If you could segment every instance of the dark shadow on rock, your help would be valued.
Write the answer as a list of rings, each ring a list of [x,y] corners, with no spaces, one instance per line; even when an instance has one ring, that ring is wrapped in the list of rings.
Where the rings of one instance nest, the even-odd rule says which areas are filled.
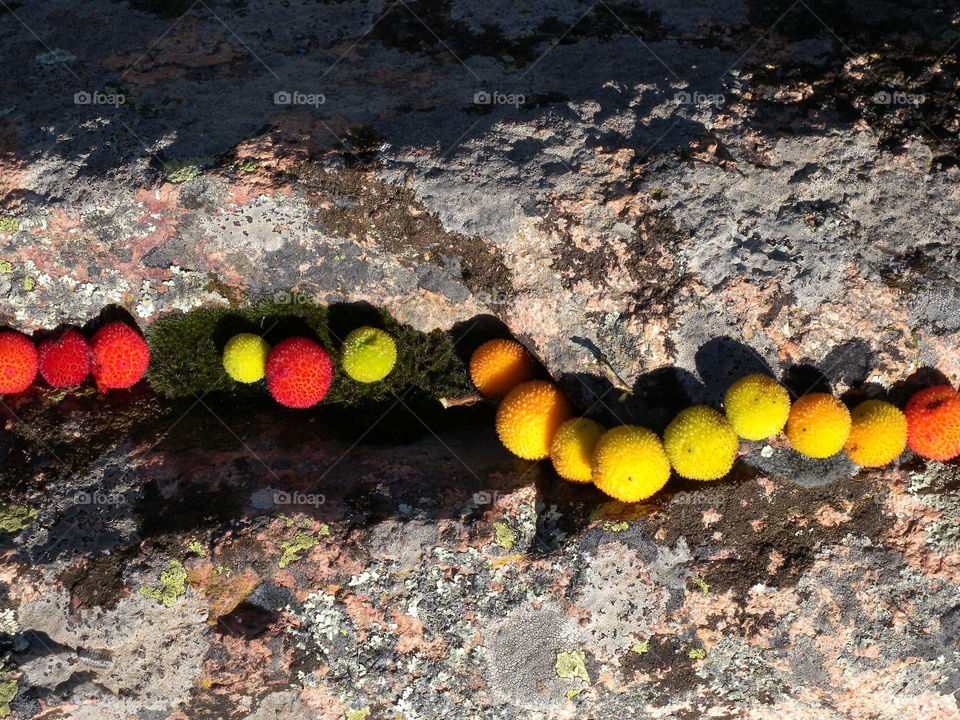
[[[860,338],[853,338],[834,347],[824,358],[818,366],[833,385],[844,385],[850,387],[855,387],[865,383],[874,367],[873,361],[875,354],[869,344]]]
[[[703,401],[703,386],[693,374],[681,368],[671,366],[656,369],[638,377],[629,394],[615,386],[608,378],[591,373],[564,373],[558,381],[577,412],[608,427],[624,424],[636,424],[650,429],[659,434],[680,410]]]
[[[839,396],[840,398],[848,408],[852,409],[864,401],[874,399],[879,400],[888,401],[889,392],[887,388],[875,382],[870,382],[857,385],[847,390]]]
[[[294,337],[305,337],[323,346],[324,344],[306,318],[299,315],[277,315],[266,316],[261,323],[263,329],[259,332],[272,347],[284,339]],[[332,348],[325,348],[330,352]]]
[[[469,366],[470,359],[478,347],[490,340],[497,338],[515,340],[511,332],[505,323],[496,316],[489,314],[481,314],[464,321],[456,323],[449,330],[458,354],[465,366]]]
[[[795,364],[786,369],[781,378],[781,382],[789,391],[793,400],[811,393],[832,393],[830,381],[817,366],[809,364]]]
[[[944,385],[953,387],[950,380],[940,371],[932,367],[924,367],[918,369],[905,378],[895,383],[890,389],[889,394],[890,402],[901,408],[905,407],[910,398],[917,392],[925,388]]]
[[[142,335],[144,335],[137,321],[129,311],[125,307],[115,304],[111,304],[104,307],[97,316],[83,325],[82,331],[89,339],[100,328],[112,322],[121,322],[129,326]]]
[[[255,322],[236,314],[231,313],[226,315],[217,322],[212,333],[212,339],[217,349],[218,354],[222,355],[224,348],[229,340],[236,335],[242,333],[248,333],[259,335],[263,332],[263,328]]]
[[[790,448],[772,448],[772,453],[765,457],[761,452],[755,452],[743,457],[741,461],[765,474],[781,478],[804,487],[818,487],[831,484],[839,480],[852,477],[858,473],[860,468],[852,462],[846,454],[842,451],[828,458],[820,459],[807,457]]]
[[[697,372],[704,386],[708,404],[717,409],[721,408],[726,390],[735,382],[745,376],[753,374],[775,375],[768,363],[752,348],[728,336],[724,336],[712,339],[699,348],[694,356]]]
[[[514,336],[507,325],[496,316],[489,314],[481,314],[454,324],[449,331],[450,336],[453,340],[457,353],[465,367],[469,368],[471,358],[476,349],[488,341],[495,339],[507,339],[518,343],[527,349],[536,367],[535,377],[549,379],[550,375],[535,353],[530,350],[526,343]]]
[[[633,423],[648,428],[661,435],[668,424],[680,411],[689,406],[703,403],[705,399],[705,389],[697,377],[685,369],[671,366],[657,369],[643,374],[635,381],[632,394],[624,404]]]
[[[327,309],[328,317],[328,328],[332,337],[332,341],[339,347],[351,331],[362,326],[369,326],[384,329],[384,316],[383,312],[370,303],[365,301],[345,303],[336,303],[329,305]]]

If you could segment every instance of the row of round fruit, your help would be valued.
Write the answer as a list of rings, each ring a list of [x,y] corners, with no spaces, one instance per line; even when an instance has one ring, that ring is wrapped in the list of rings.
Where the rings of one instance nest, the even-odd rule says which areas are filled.
[[[719,479],[729,472],[738,454],[739,439],[766,440],[784,430],[791,448],[811,458],[826,458],[843,451],[859,466],[878,467],[894,461],[907,447],[927,459],[948,460],[960,455],[960,393],[948,386],[929,387],[913,394],[903,411],[888,402],[874,399],[864,401],[850,411],[838,397],[825,393],[809,393],[791,403],[788,390],[772,377],[756,373],[737,380],[725,393],[723,413],[702,404],[684,409],[666,427],[662,439],[649,429],[625,424],[608,430],[589,418],[572,417],[572,407],[558,386],[549,381],[533,379],[537,371],[532,356],[515,340],[495,339],[479,347],[470,359],[471,379],[484,396],[501,400],[496,417],[497,434],[506,448],[521,458],[536,460],[550,458],[558,474],[566,480],[593,484],[613,498],[629,503],[649,498],[666,485],[672,469],[684,478],[705,481]]]
[[[67,328],[44,339],[37,345],[28,337],[16,331],[0,331],[0,394],[23,393],[40,375],[51,387],[64,388],[79,385],[91,374],[100,390],[130,388],[144,377],[150,363],[150,349],[143,336],[127,323],[116,321],[101,326],[89,340],[77,329]],[[333,363],[328,353],[317,343],[307,337],[290,337],[271,347],[260,335],[241,333],[231,338],[226,344],[222,358],[225,370],[236,381],[246,383],[256,382],[266,377],[269,391],[278,402],[292,408],[310,407],[325,397],[333,378]],[[397,355],[394,341],[385,331],[371,327],[360,327],[351,332],[343,342],[342,365],[346,374],[358,382],[374,382],[384,379],[394,367]]]
[[[272,347],[260,336],[252,333],[241,333],[232,337],[225,345],[222,360],[225,371],[233,380],[243,383],[253,383],[265,378],[269,392],[278,403],[290,408],[304,408],[314,406],[326,396],[333,378],[333,360],[321,345],[306,337],[292,337],[282,340]],[[386,378],[393,369],[397,358],[396,344],[390,335],[381,329],[365,326],[352,330],[342,342],[341,365],[347,376],[358,382],[366,383],[377,382]]]
[[[893,461],[908,446],[923,457],[944,461],[960,455],[960,394],[948,386],[931,387],[914,394],[903,411],[881,400],[866,400],[850,412],[838,398],[824,393],[810,393],[791,404],[788,391],[771,377],[756,374],[740,379],[725,393],[724,414],[704,405],[684,409],[667,427],[662,440],[645,427],[626,425],[608,431],[589,418],[573,418],[570,404],[555,383],[533,379],[537,369],[531,354],[513,340],[496,339],[483,344],[471,357],[469,373],[482,395],[502,400],[496,418],[497,433],[508,450],[521,457],[535,460],[550,457],[560,476],[575,482],[592,482],[615,498],[631,502],[649,497],[665,485],[672,469],[690,480],[713,480],[727,474],[736,458],[740,439],[763,440],[785,429],[790,446],[804,455],[823,459],[844,450],[854,463],[875,468]],[[0,331],[0,394],[26,390],[38,374],[54,388],[80,384],[91,372],[100,390],[131,387],[143,377],[150,362],[150,349],[138,331],[122,322],[111,322],[98,329],[89,341],[76,329],[67,329],[42,340],[38,347],[28,337],[13,331]],[[272,347],[259,335],[241,332],[226,343],[222,359],[226,373],[237,382],[250,383],[266,378],[268,390],[279,403],[292,408],[310,407],[324,399],[333,378],[333,361],[321,345],[306,337],[288,337]],[[383,330],[363,326],[352,331],[343,342],[341,361],[344,372],[359,383],[383,380],[394,368],[397,356],[394,340]]]

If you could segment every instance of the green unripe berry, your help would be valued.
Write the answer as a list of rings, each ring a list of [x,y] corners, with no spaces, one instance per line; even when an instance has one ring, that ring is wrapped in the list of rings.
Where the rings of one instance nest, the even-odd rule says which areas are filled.
[[[368,326],[364,326],[351,331],[344,342],[342,352],[342,366],[348,376],[358,382],[369,383],[381,380],[391,372],[396,362],[397,354],[395,342],[391,336],[382,330]]]

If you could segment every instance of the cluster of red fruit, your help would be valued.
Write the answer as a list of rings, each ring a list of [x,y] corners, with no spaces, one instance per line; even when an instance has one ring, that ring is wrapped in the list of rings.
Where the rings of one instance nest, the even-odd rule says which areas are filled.
[[[146,342],[137,330],[119,321],[104,324],[88,339],[77,329],[70,328],[59,331],[41,340],[39,345],[25,335],[12,330],[0,331],[0,394],[23,392],[34,383],[38,374],[52,387],[62,388],[80,385],[91,373],[100,390],[128,388],[142,379],[149,365],[150,351]]]

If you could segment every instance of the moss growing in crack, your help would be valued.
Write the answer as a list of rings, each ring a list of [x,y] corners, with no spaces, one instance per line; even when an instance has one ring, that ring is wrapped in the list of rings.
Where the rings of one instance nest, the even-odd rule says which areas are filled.
[[[14,680],[5,680],[0,682],[0,717],[6,717],[10,715],[12,711],[10,704],[16,696],[19,689],[18,681]]]
[[[396,321],[387,311],[366,308],[353,319],[350,310],[331,309],[324,305],[303,300],[301,295],[292,293],[257,301],[245,308],[231,309],[225,306],[209,306],[163,317],[153,325],[148,335],[152,356],[148,379],[156,391],[170,398],[189,398],[211,392],[267,396],[263,381],[247,385],[232,381],[224,370],[221,358],[222,347],[237,332],[257,332],[272,345],[290,335],[312,335],[332,354],[336,369],[334,381],[324,403],[353,407],[391,401],[411,390],[410,396],[453,397],[471,394],[472,388],[468,374],[449,334],[438,330],[426,334]],[[379,325],[395,339],[398,355],[395,368],[383,382],[359,384],[340,370],[340,341],[351,329],[364,324]]]
[[[213,158],[207,157],[195,157],[197,158],[179,159],[170,160],[164,163],[162,171],[164,177],[168,182],[175,183],[183,183],[193,179],[202,173],[204,169],[208,168],[213,166],[214,162]]]
[[[31,524],[36,516],[36,510],[27,506],[0,501],[0,531],[11,533],[18,532]]]
[[[293,540],[281,542],[281,547],[283,552],[277,566],[281,569],[285,568],[292,563],[302,559],[302,553],[317,545],[321,541],[316,537],[298,530]]]
[[[157,600],[167,607],[172,606],[186,591],[187,572],[182,563],[175,559],[171,559],[165,570],[160,573],[160,587],[141,586],[140,593],[145,597]]]
[[[512,549],[516,542],[516,536],[513,530],[504,522],[493,522],[494,532],[494,543],[499,546],[508,551]]]

